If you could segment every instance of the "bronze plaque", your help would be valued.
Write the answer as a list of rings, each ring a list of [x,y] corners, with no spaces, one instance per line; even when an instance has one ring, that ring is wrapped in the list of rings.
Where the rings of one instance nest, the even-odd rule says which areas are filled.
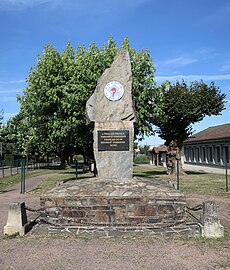
[[[98,132],[98,151],[129,151],[129,130],[101,130],[99,131]]]

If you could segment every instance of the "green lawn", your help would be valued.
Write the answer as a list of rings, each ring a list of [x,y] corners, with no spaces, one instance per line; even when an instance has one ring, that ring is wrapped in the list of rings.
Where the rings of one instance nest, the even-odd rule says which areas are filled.
[[[180,176],[179,180],[180,186],[180,190],[185,193],[194,193],[209,194],[226,196],[230,197],[230,192],[225,191],[226,180],[226,176],[223,174],[203,173],[187,171],[186,175]],[[166,181],[174,181],[176,184],[176,176],[168,176],[166,173],[166,169],[162,167],[157,167],[159,168],[148,166],[134,165],[134,176],[151,177],[157,178]]]
[[[225,184],[226,182],[225,175],[208,173],[188,172],[187,171],[187,175],[180,176],[180,190],[185,193],[193,193],[210,194],[217,195],[226,196],[230,197],[230,192],[225,192]],[[33,191],[38,192],[44,192],[51,189],[56,186],[57,182],[65,182],[69,181],[76,180],[75,168],[69,167],[65,169],[61,169],[58,167],[53,167],[49,169],[42,169],[26,172],[26,179],[30,179],[31,177],[39,175],[46,175],[52,173],[58,173],[58,176],[53,176],[49,177],[46,181],[43,182]],[[176,176],[168,176],[166,173],[166,169],[162,167],[156,167],[147,165],[134,165],[134,176],[138,176],[145,177],[161,179],[161,180],[166,181],[176,182]],[[19,182],[20,180],[20,174],[16,175],[0,178],[0,191],[4,190],[6,187]],[[78,176],[79,179],[93,177],[92,173],[82,173],[82,171],[79,171]]]
[[[26,180],[28,180],[32,177],[40,175],[45,175],[55,173],[60,173],[64,178],[64,174],[67,174],[69,178],[69,173],[76,171],[72,168],[61,169],[58,167],[49,167],[51,168],[42,169],[38,169],[26,172]],[[12,185],[20,182],[20,174],[14,174],[16,175],[8,176],[0,178],[0,192]]]

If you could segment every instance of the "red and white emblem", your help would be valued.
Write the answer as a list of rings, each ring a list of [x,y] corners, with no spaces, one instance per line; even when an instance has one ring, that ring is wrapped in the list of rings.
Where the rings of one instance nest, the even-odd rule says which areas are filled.
[[[108,99],[112,101],[116,101],[122,98],[122,97],[124,93],[124,89],[121,83],[120,83],[116,81],[112,81],[110,82],[105,86],[104,90],[104,94],[106,97]]]

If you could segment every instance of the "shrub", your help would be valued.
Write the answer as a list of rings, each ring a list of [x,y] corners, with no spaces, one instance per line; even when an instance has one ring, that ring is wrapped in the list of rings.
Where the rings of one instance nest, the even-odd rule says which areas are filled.
[[[149,164],[149,159],[146,155],[142,154],[137,155],[134,159],[134,163],[139,164]]]

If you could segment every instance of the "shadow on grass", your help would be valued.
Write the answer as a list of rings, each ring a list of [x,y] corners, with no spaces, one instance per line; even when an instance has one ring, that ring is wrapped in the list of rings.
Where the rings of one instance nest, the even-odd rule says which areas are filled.
[[[70,181],[77,181],[83,179],[95,178],[94,177],[93,175],[87,175],[83,173],[78,173],[78,177],[76,178],[77,177],[72,177],[68,179],[63,180],[63,183],[66,183]],[[80,174],[82,175],[79,175]]]
[[[199,171],[201,172],[193,171],[186,171],[184,172],[188,175],[200,175],[206,174],[208,173],[204,172]]]
[[[60,174],[64,174],[68,175],[68,174],[72,175],[76,175],[76,171],[65,171],[63,172],[58,173]],[[89,174],[89,171],[85,171],[85,172],[82,170],[78,170],[77,173],[77,175],[85,174]]]
[[[165,175],[167,175],[166,171],[146,171],[144,172],[138,172],[134,173],[134,176],[145,177],[149,177],[156,176],[154,177]]]
[[[63,167],[59,165],[55,165],[53,166],[41,166],[40,169],[55,170],[61,170],[59,171],[67,169],[69,167]],[[36,167],[35,169],[37,169]]]

